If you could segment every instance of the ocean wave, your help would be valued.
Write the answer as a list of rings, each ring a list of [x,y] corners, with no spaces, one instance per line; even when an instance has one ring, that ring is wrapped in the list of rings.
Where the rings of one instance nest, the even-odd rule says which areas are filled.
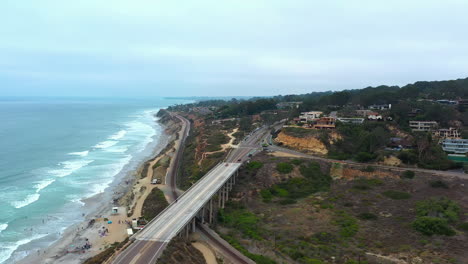
[[[69,200],[70,202],[80,204],[82,206],[86,205],[85,204],[82,200],[81,198],[73,198]]]
[[[48,235],[46,234],[36,234],[29,238],[27,238],[20,240],[16,242],[9,243],[5,243],[0,245],[0,263],[2,263],[10,258],[14,251],[19,247],[30,242],[44,237]]]
[[[113,135],[108,138],[109,139],[114,140],[118,140],[122,138],[126,135],[127,131],[125,130],[120,130],[120,131]]]
[[[89,153],[89,151],[83,151],[81,152],[72,152],[67,154],[69,155],[73,155],[77,156],[86,157]]]
[[[35,189],[36,187],[36,193],[40,192],[40,191],[48,186],[54,182],[55,182],[55,179],[48,179],[41,181],[34,186]]]
[[[50,170],[49,172],[58,177],[64,177],[69,175],[83,167],[86,166],[94,161],[95,160],[74,160],[70,161],[66,161],[58,164],[62,166],[62,169],[60,169]]]
[[[25,199],[21,201],[15,201],[11,202],[11,205],[18,209],[26,206],[31,204],[35,202],[39,199],[40,195],[41,194],[35,193],[33,194],[31,194],[27,195]]]
[[[127,151],[129,147],[128,145],[123,145],[125,146],[117,146],[110,148],[109,148],[105,150],[106,152],[117,153],[123,153]]]
[[[101,142],[95,145],[94,148],[99,149],[105,149],[113,146],[119,142],[117,141],[104,141],[102,142]]]
[[[8,227],[8,224],[4,223],[6,224],[0,224],[0,233]]]
[[[131,155],[128,155],[121,159],[117,162],[112,164],[106,165],[106,172],[101,174],[100,181],[99,183],[93,183],[95,184],[89,183],[93,185],[89,188],[92,191],[85,197],[87,198],[91,197],[97,194],[104,192],[105,189],[108,188],[113,181],[115,176],[120,173],[127,164],[131,161],[132,157]]]

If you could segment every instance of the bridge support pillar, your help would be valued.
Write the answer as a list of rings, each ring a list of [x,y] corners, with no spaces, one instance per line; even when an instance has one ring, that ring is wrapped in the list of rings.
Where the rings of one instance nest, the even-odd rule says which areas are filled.
[[[221,201],[222,197],[221,199],[222,195],[221,197],[221,191],[222,187],[218,192],[218,208],[221,208]]]
[[[225,198],[224,202],[226,203],[228,201],[229,193],[228,186],[226,183],[224,186]],[[224,205],[223,203],[223,207],[224,209]]]
[[[195,232],[196,230],[196,219],[195,216],[192,220],[192,224],[191,222],[192,226],[192,232]]]
[[[202,225],[205,221],[205,215],[206,205],[204,205],[201,210],[202,210],[201,215],[201,219]]]
[[[211,224],[213,221],[213,199],[210,199],[209,212],[209,223]]]
[[[188,239],[189,235],[190,223],[188,223],[185,227],[185,238]]]

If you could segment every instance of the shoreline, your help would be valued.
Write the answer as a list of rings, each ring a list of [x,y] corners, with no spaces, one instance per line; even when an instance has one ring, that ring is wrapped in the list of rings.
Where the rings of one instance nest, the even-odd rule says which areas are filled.
[[[81,263],[105,250],[111,243],[111,241],[123,240],[128,237],[124,222],[127,218],[127,204],[120,204],[120,200],[129,193],[131,193],[140,180],[139,176],[142,172],[146,164],[158,159],[170,144],[176,140],[173,135],[168,133],[170,126],[162,122],[162,117],[155,120],[161,127],[161,134],[157,140],[150,143],[142,153],[149,152],[143,158],[133,165],[129,163],[115,177],[111,184],[103,192],[81,200],[84,204],[82,208],[85,208],[83,215],[84,220],[78,222],[64,229],[59,239],[53,242],[48,246],[36,252],[31,252],[26,256],[15,263],[80,263]],[[118,206],[120,214],[111,216],[111,210],[113,206]],[[77,250],[88,243],[93,246],[87,250]],[[108,228],[109,232],[104,237],[98,233]],[[106,220],[111,217],[114,219],[113,223],[109,225]],[[134,197],[135,200],[142,197]],[[117,200],[118,205],[114,205]]]

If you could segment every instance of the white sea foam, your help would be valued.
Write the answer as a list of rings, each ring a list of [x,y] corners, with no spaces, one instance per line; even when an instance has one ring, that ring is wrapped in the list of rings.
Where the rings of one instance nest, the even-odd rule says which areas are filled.
[[[132,157],[131,155],[127,155],[118,162],[112,164],[106,165],[107,168],[105,172],[101,174],[101,178],[100,176],[101,181],[98,183],[93,184],[90,189],[91,191],[87,197],[90,197],[96,194],[102,193],[113,182],[114,178],[130,161]]]
[[[49,171],[49,172],[58,177],[64,177],[69,175],[83,167],[86,166],[94,161],[95,160],[72,160],[70,161],[66,161],[58,164],[63,167],[62,168]]]
[[[41,194],[35,193],[33,194],[31,194],[27,195],[25,199],[21,201],[15,201],[11,202],[11,205],[18,209],[26,206],[35,202],[39,199],[40,195]]]
[[[29,238],[27,238],[11,243],[12,242],[0,244],[0,263],[2,263],[11,257],[12,253],[19,247],[23,245],[31,242],[31,241],[39,239],[44,237],[48,235],[46,234],[36,234]]]
[[[82,200],[81,198],[74,198],[69,200],[71,201],[71,202],[79,204],[82,206],[86,205],[85,204]]]
[[[0,233],[8,227],[8,224],[4,223],[6,224],[0,224]]]
[[[129,147],[128,145],[123,145],[125,146],[117,146],[109,148],[105,150],[106,152],[117,153],[123,153],[127,151]]]
[[[89,151],[83,151],[81,152],[72,152],[67,154],[69,155],[73,155],[77,156],[86,157],[89,153]]]
[[[114,140],[118,140],[122,138],[126,135],[127,131],[125,130],[120,130],[119,132],[109,137],[109,139]]]
[[[34,186],[35,189],[36,187],[36,193],[40,192],[40,191],[48,186],[54,182],[55,182],[55,179],[48,179],[41,181]]]
[[[118,143],[118,141],[114,141],[110,140],[111,141],[104,141],[99,143],[94,146],[94,148],[99,149],[105,149],[113,146]]]

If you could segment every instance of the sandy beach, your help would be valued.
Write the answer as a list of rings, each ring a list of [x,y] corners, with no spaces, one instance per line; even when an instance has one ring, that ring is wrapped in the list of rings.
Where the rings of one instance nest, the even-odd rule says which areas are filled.
[[[153,188],[160,186],[164,190],[165,186],[150,184],[154,174],[153,165],[166,155],[171,152],[173,148],[166,149],[175,139],[165,125],[166,131],[149,158],[140,163],[136,171],[131,171],[121,177],[116,177],[112,185],[103,192],[92,197],[82,201],[87,212],[83,217],[83,221],[69,227],[61,234],[61,238],[53,243],[47,248],[35,252],[31,252],[28,256],[17,262],[26,264],[33,263],[55,263],[78,264],[101,252],[114,243],[123,241],[128,237],[127,228],[130,226],[126,223],[131,223],[131,219],[140,217],[143,204],[144,201]],[[122,200],[123,196],[128,196],[132,194],[131,204],[121,204],[117,205],[112,201]],[[143,170],[143,166],[148,162],[150,163],[145,177],[140,179],[139,176]],[[118,214],[112,214],[112,207],[118,206]],[[132,208],[132,216],[127,216],[127,208]]]

